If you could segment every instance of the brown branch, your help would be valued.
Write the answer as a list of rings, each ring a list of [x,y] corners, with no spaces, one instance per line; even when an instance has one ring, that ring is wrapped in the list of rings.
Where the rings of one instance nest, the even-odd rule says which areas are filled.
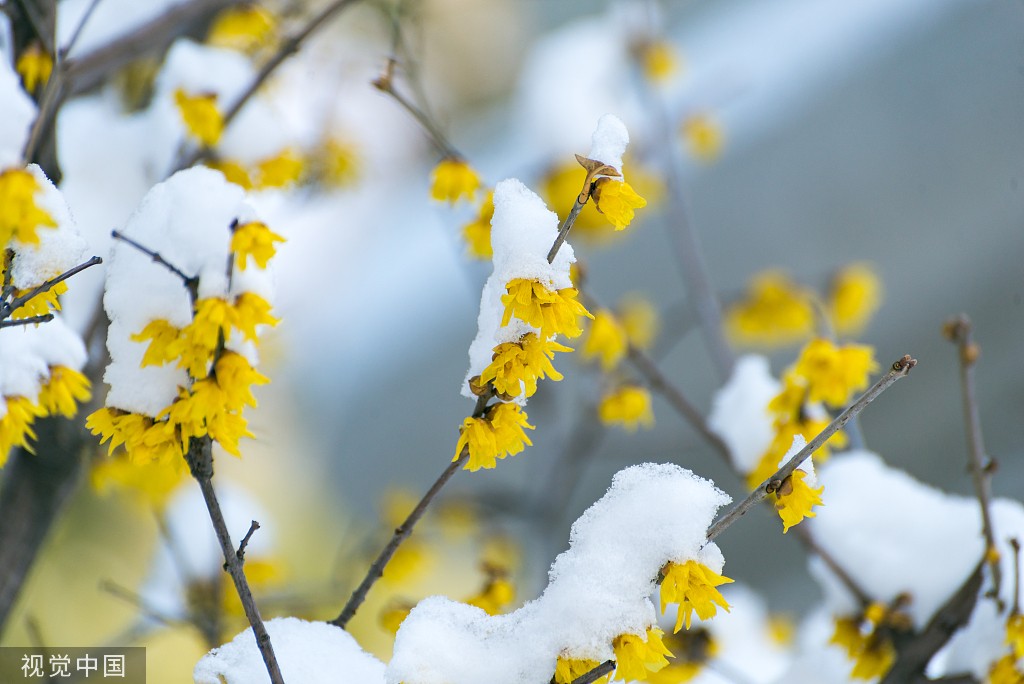
[[[242,546],[236,551],[229,534],[212,481],[213,471],[212,442],[211,437],[191,438],[188,452],[185,457],[193,477],[199,485],[225,561],[224,567],[231,577],[254,635],[272,684],[283,684],[283,678],[267,631],[254,600],[244,572],[241,556]],[[250,534],[254,531],[251,527]]]
[[[444,157],[460,159],[464,158],[448,140],[440,128],[426,112],[396,90],[394,84],[394,74],[396,59],[391,56],[386,65],[384,74],[372,82],[373,87],[389,95],[409,113],[414,117]]]
[[[298,52],[304,42],[334,16],[358,0],[335,0],[310,19],[299,31],[285,39],[275,53],[263,66],[246,88],[223,114],[223,125],[226,129],[245,105],[258,91],[274,72],[292,55]],[[210,156],[211,149],[207,147],[201,147],[196,149],[176,165],[177,169],[187,168]]]
[[[958,346],[961,382],[970,471],[982,518],[982,530],[986,543],[986,558],[992,574],[993,583],[990,595],[996,602],[1001,613],[1005,605],[1000,596],[1002,577],[991,513],[991,475],[994,463],[986,456],[983,440],[980,417],[974,382],[974,366],[980,354],[980,347],[972,340],[972,326],[968,317],[962,314],[944,323],[943,333],[949,340]]]
[[[50,313],[42,315],[20,319],[4,320],[0,320],[0,328],[4,328],[22,326],[45,323],[53,320],[55,314]]]
[[[139,594],[108,579],[100,582],[99,589],[113,596],[132,605],[144,615],[168,627],[174,627],[191,624],[187,621],[169,616],[152,606]]]
[[[101,0],[92,0],[73,31],[66,44],[60,47],[57,56],[59,61],[63,61],[71,51],[83,32],[84,28]]]
[[[159,264],[164,267],[180,279],[185,287],[188,291],[193,305],[198,299],[198,288],[199,280],[198,276],[190,276],[185,273],[179,268],[170,262],[159,253],[144,246],[131,238],[116,230],[112,230],[112,237],[116,240],[122,241],[144,254],[150,257],[153,262]]]
[[[1010,538],[1009,543],[1014,553],[1014,580],[1013,601],[1011,609],[1011,615],[1020,615],[1020,597],[1021,545],[1017,538]]]
[[[245,550],[251,538],[256,530],[260,529],[260,525],[257,520],[252,520],[249,529],[241,541],[235,555],[240,563],[244,562],[244,558]]]
[[[591,684],[601,678],[615,670],[616,664],[614,660],[607,660],[588,672],[573,680],[571,684]]]
[[[804,525],[798,525],[794,528],[798,538],[807,550],[819,557],[832,572],[855,598],[860,604],[862,608],[866,608],[873,600],[867,593],[838,562],[834,557],[818,544],[809,530]]]
[[[25,294],[15,298],[9,302],[3,302],[0,306],[0,320],[7,317],[37,295],[47,292],[61,282],[92,266],[97,265],[102,263],[102,259],[94,255],[91,259],[76,266],[53,278],[46,281]]]
[[[850,420],[857,415],[890,386],[900,379],[906,376],[917,363],[916,359],[906,355],[893,364],[889,372],[884,375],[870,388],[780,468],[710,527],[707,536],[708,541],[712,541],[753,507],[764,500],[809,457]]]

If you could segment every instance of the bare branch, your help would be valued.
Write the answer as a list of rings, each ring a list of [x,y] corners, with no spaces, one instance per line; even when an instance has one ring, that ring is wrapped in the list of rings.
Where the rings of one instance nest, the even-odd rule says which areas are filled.
[[[166,259],[160,254],[144,246],[120,232],[116,230],[112,230],[112,237],[117,240],[124,242],[144,254],[150,257],[154,263],[160,264],[180,279],[189,293],[193,304],[198,298],[198,284],[199,280],[197,276],[190,276],[185,273],[179,268]]]
[[[611,660],[607,660],[588,672],[573,680],[571,684],[591,684],[601,678],[610,673],[615,669],[616,665],[615,661]]]
[[[0,328],[14,327],[45,323],[53,320],[54,316],[52,313],[20,319],[0,320]]]
[[[17,297],[11,301],[0,304],[0,319],[4,319],[37,295],[44,293],[48,291],[61,282],[92,266],[97,265],[102,263],[102,259],[97,256],[93,256],[92,258],[45,282],[23,295]]]
[[[244,562],[244,558],[245,550],[251,538],[256,530],[260,529],[260,525],[257,520],[252,520],[250,527],[240,543],[236,555],[239,562]]]

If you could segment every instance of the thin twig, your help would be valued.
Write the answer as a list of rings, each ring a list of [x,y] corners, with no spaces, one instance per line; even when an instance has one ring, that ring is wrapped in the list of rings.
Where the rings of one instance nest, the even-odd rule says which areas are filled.
[[[28,0],[16,0],[32,30],[41,43],[44,50],[49,54],[53,54],[54,50],[54,30],[53,16],[49,22],[37,13],[35,3]]]
[[[1008,541],[1014,553],[1014,582],[1013,601],[1011,609],[1011,615],[1020,615],[1020,594],[1021,548],[1021,544],[1017,538],[1012,538]]]
[[[144,246],[120,232],[114,229],[111,234],[114,239],[122,241],[144,254],[150,257],[153,262],[160,264],[181,280],[186,288],[189,292],[193,302],[198,298],[198,277],[188,275],[179,268],[170,262],[159,253]]]
[[[571,684],[591,684],[601,678],[615,670],[616,664],[614,660],[607,660],[581,676],[573,680]]]
[[[45,323],[53,320],[55,314],[49,313],[47,314],[20,319],[0,320],[0,328],[4,328],[22,326]]]
[[[560,248],[563,243],[590,195],[588,191],[585,196],[582,192],[577,198],[565,220],[560,227],[557,237],[547,256],[548,263],[552,263]],[[580,202],[580,197],[584,197],[584,201]],[[589,185],[590,179],[588,175],[587,181]]]
[[[863,609],[873,601],[867,593],[838,562],[834,557],[818,544],[809,530],[803,525],[798,525],[794,528],[798,538],[807,549],[821,559],[832,572],[857,600]]]
[[[908,354],[893,364],[889,372],[884,375],[858,399],[838,416],[833,421],[774,473],[709,528],[707,535],[708,541],[712,541],[753,507],[765,499],[778,488],[781,482],[791,475],[801,463],[817,450],[852,418],[856,416],[890,386],[907,375],[917,362]]]
[[[212,442],[210,436],[199,438],[192,438],[186,458],[192,475],[199,485],[225,561],[225,569],[231,577],[247,618],[249,622],[272,684],[283,684],[283,678],[267,631],[254,600],[243,569],[243,564],[231,540],[212,481],[213,471]]]
[[[64,59],[71,51],[81,35],[86,24],[99,4],[101,0],[92,0],[67,42],[58,52],[58,62]]]
[[[6,301],[0,304],[0,319],[4,319],[12,313],[20,308],[27,302],[36,296],[48,291],[61,282],[92,266],[102,263],[102,259],[97,256],[93,256],[92,258],[45,282],[26,293],[8,302]]]
[[[351,596],[339,615],[329,623],[344,629],[364,601],[370,589],[383,574],[385,567],[404,540],[410,536],[415,526],[439,492],[458,470],[464,466],[469,459],[468,444],[455,460],[451,462],[434,482],[420,501],[401,524],[394,531],[392,537],[370,566],[366,574]],[[486,394],[477,400],[473,416],[478,417],[486,411],[490,394]]]
[[[149,604],[143,596],[110,580],[102,580],[99,586],[100,590],[107,593],[132,605],[146,616],[168,627],[172,627],[189,624],[188,621],[168,616]]]
[[[64,70],[59,62],[44,87],[37,114],[33,122],[22,156],[26,163],[36,162],[38,153],[41,147],[46,134],[52,130],[58,109],[63,102],[66,94],[64,87]],[[54,173],[49,168],[46,175],[52,179]]]
[[[1004,607],[1000,594],[1002,577],[991,513],[991,477],[993,463],[986,455],[983,441],[979,409],[976,397],[974,379],[974,366],[981,351],[972,338],[972,326],[968,317],[963,314],[950,320],[943,326],[944,336],[958,346],[961,382],[970,472],[981,512],[982,530],[986,543],[986,557],[992,576],[991,596],[996,602],[1001,612]]]
[[[269,78],[288,58],[299,50],[305,41],[335,15],[358,0],[335,0],[314,16],[294,34],[283,40],[275,54],[266,62],[241,94],[223,114],[223,125],[226,129],[245,105],[258,91]],[[211,151],[209,147],[201,147],[194,150],[175,166],[179,169],[187,168],[208,157]]]
[[[414,117],[423,128],[443,157],[459,159],[463,158],[456,149],[447,139],[439,127],[426,112],[396,90],[394,86],[394,69],[395,61],[392,57],[388,62],[384,76],[373,81],[372,85],[379,90],[389,95]]]
[[[245,550],[251,538],[256,530],[260,529],[260,525],[257,520],[252,520],[249,529],[241,541],[235,555],[240,562],[244,562],[244,558]]]

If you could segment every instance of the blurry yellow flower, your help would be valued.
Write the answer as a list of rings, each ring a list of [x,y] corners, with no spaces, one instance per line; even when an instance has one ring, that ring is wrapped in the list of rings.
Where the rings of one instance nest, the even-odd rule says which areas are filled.
[[[382,579],[392,586],[398,586],[422,574],[433,560],[433,556],[429,548],[421,540],[411,539],[402,544],[395,552],[384,568]]]
[[[92,434],[101,437],[100,444],[106,443],[109,439],[108,455],[112,455],[118,447],[125,444],[130,440],[141,440],[142,434],[147,426],[145,417],[138,415],[107,407],[102,407],[88,416],[86,420],[85,426]]]
[[[179,343],[168,343],[153,351],[153,358],[157,358],[159,353],[168,354],[177,350],[177,345],[181,345],[179,366],[186,369],[193,378],[205,378],[208,372],[208,366],[220,342],[230,339],[232,327],[236,324],[237,316],[235,309],[224,299],[216,297],[208,297],[196,301],[194,319],[180,331]],[[132,338],[140,342],[148,332],[152,335],[161,334],[160,340],[166,340],[169,332],[162,325],[152,322],[138,335]]]
[[[234,305],[235,317],[234,324],[247,340],[254,342],[258,340],[257,329],[261,325],[276,326],[279,320],[270,314],[271,306],[262,296],[246,291],[237,297]]]
[[[789,647],[793,645],[796,633],[796,626],[792,618],[787,615],[779,614],[773,614],[769,616],[767,624],[769,636],[774,643],[782,647]]]
[[[615,680],[640,681],[648,678],[649,673],[656,672],[665,667],[669,662],[666,656],[672,657],[672,653],[666,647],[662,640],[663,632],[658,627],[648,628],[645,638],[630,634],[624,634],[616,637],[613,643],[616,663]]]
[[[821,497],[824,487],[812,488],[804,481],[808,473],[798,469],[783,483],[780,489],[773,494],[775,499],[774,505],[784,525],[784,533],[788,532],[789,528],[801,522],[804,518],[815,517],[816,513],[811,509],[816,505],[823,505]]]
[[[618,319],[625,330],[627,338],[631,344],[640,349],[647,350],[651,348],[658,334],[660,323],[656,308],[646,299],[638,295],[629,295],[621,301],[618,310]]]
[[[393,635],[396,634],[401,624],[412,610],[413,605],[405,601],[395,599],[389,602],[381,611],[379,615],[379,623],[382,628]]]
[[[1015,655],[1019,658],[1024,657],[1024,615],[1017,613],[1010,616],[1007,621],[1006,632],[1006,641],[1011,647]]]
[[[539,337],[534,333],[528,333],[518,342],[503,343],[495,346],[491,364],[484,369],[480,377],[481,383],[493,383],[495,389],[499,394],[516,397],[523,393],[528,398],[536,392],[538,380],[548,377],[555,382],[564,378],[553,366],[551,362],[556,352],[570,352],[574,350],[556,342]]]
[[[859,345],[849,345],[837,346],[827,339],[815,338],[804,347],[794,367],[794,372],[808,380],[808,401],[813,403],[820,401],[837,408],[842,407],[849,401],[853,393],[867,388],[870,374],[878,369],[871,347]]]
[[[243,4],[222,10],[214,19],[207,34],[207,42],[211,45],[252,53],[273,44],[276,36],[277,20],[275,16],[264,8],[256,4]]]
[[[809,442],[821,432],[831,421],[827,419],[806,419],[776,424],[773,440],[755,468],[747,474],[747,483],[749,488],[756,488],[778,470],[782,459],[792,446],[794,437],[799,435]],[[817,450],[812,455],[816,463],[823,463],[830,457],[832,450],[843,450],[848,445],[848,436],[842,431],[837,431]]]
[[[65,366],[52,366],[50,370],[50,377],[40,390],[38,400],[39,405],[50,415],[60,414],[67,418],[72,418],[77,412],[79,403],[91,399],[90,382],[83,374],[76,370]]]
[[[679,59],[675,49],[670,43],[662,40],[648,42],[641,46],[640,58],[643,71],[647,79],[654,83],[662,84],[670,80],[679,70]]]
[[[60,311],[61,307],[58,297],[68,291],[67,281],[63,281],[56,284],[47,291],[39,293],[27,301],[20,307],[11,313],[11,318],[17,320],[45,315],[53,311]],[[14,291],[17,298],[26,295],[36,288],[28,288]]]
[[[611,222],[617,231],[625,229],[635,217],[635,210],[647,206],[647,201],[637,193],[628,183],[617,179],[602,177],[596,181],[593,193],[593,197],[598,210]]]
[[[205,162],[208,167],[215,170],[220,171],[227,181],[237,185],[246,190],[250,190],[255,186],[249,172],[242,164],[231,160],[223,159],[218,159]]]
[[[683,684],[692,680],[703,671],[705,664],[698,662],[673,662],[656,673],[650,673],[646,680],[653,684]]]
[[[720,156],[724,141],[724,136],[720,124],[707,114],[697,114],[689,117],[682,123],[682,135],[691,154],[698,160],[702,162],[710,162],[715,160]]]
[[[837,334],[845,336],[851,336],[859,334],[880,305],[882,289],[881,280],[868,264],[854,264],[842,269],[834,276],[831,283],[828,302],[831,318]]]
[[[623,385],[603,397],[598,406],[598,414],[601,422],[607,425],[619,425],[631,432],[635,432],[640,424],[649,429],[654,423],[650,393],[644,388],[633,385]]]
[[[596,668],[600,664],[597,660],[568,658],[563,656],[559,656],[556,662],[556,670],[554,676],[554,680],[556,684],[571,684],[574,680]],[[610,674],[602,677],[595,682],[595,684],[604,684],[608,682],[610,678]]]
[[[986,684],[1024,684],[1024,673],[1017,669],[1017,657],[1013,654],[1007,654],[991,664],[986,680]]]
[[[506,286],[507,294],[502,295],[502,303],[506,306],[501,325],[507,326],[513,316],[534,327],[539,329],[541,337],[550,337],[559,333],[573,339],[583,333],[577,319],[581,315],[592,319],[593,315],[576,299],[578,292],[575,288],[565,288],[555,291],[549,289],[536,280],[518,278],[510,281]]]
[[[33,94],[48,82],[53,69],[53,59],[42,47],[39,42],[33,42],[19,56],[15,66],[17,73],[21,76],[25,89],[28,93]]]
[[[707,620],[716,615],[719,606],[727,611],[731,608],[716,587],[734,581],[724,576],[717,574],[705,565],[689,559],[684,563],[670,562],[663,571],[663,577],[660,593],[661,610],[662,614],[669,603],[679,604],[674,632],[678,632],[685,624],[686,629],[690,629],[693,611],[702,620]]]
[[[543,178],[540,186],[541,194],[546,204],[562,218],[568,215],[582,189],[588,172],[573,160],[551,169]],[[609,230],[607,220],[602,217],[593,203],[588,202],[581,210],[572,228],[572,235],[593,240],[606,239],[618,233]]]
[[[360,178],[360,153],[358,147],[353,143],[342,138],[330,137],[318,150],[313,160],[317,175],[322,183],[330,187],[341,188],[352,185]]]
[[[162,459],[145,462],[131,461],[125,453],[113,457],[100,459],[93,465],[90,475],[90,482],[94,491],[104,494],[112,490],[125,490],[133,494],[146,507],[161,510],[165,507],[172,493],[190,475],[184,458]]]
[[[182,352],[182,345],[179,341],[182,331],[163,319],[153,319],[138,333],[134,333],[129,336],[132,341],[141,343],[150,340],[142,359],[141,366],[162,365],[177,358]]]
[[[9,396],[4,398],[6,405],[6,413],[0,420],[0,468],[6,463],[10,450],[15,446],[19,446],[31,453],[35,453],[28,440],[34,440],[36,436],[31,426],[37,418],[45,416],[44,409],[27,398],[19,396]]]
[[[765,271],[753,277],[745,297],[728,308],[725,318],[726,329],[733,341],[738,344],[772,347],[789,344],[808,337],[814,332],[815,316],[812,294],[801,288],[784,273],[779,271]]]
[[[611,311],[603,309],[596,312],[581,352],[582,357],[588,360],[598,357],[602,370],[607,372],[615,368],[626,354],[629,342],[625,328]]]
[[[494,213],[493,190],[489,190],[486,195],[481,205],[476,219],[463,226],[463,237],[466,243],[469,256],[479,259],[491,259],[493,255],[490,238],[491,230],[491,221]]]
[[[0,247],[15,239],[27,244],[38,245],[40,241],[35,231],[40,227],[56,227],[56,222],[50,214],[38,206],[36,202],[41,185],[30,172],[23,169],[11,168],[0,172]]]
[[[453,204],[463,198],[472,200],[481,185],[480,176],[463,160],[449,157],[444,159],[435,167],[432,177],[431,197],[435,200],[441,202],[446,201]]]
[[[481,592],[466,600],[467,604],[480,608],[490,615],[499,615],[515,600],[515,587],[506,577],[500,576],[490,578]]]
[[[863,620],[846,617],[837,618],[835,630],[830,642],[839,646],[845,650],[849,658],[854,661],[854,668],[850,674],[851,678],[868,680],[883,676],[891,667],[895,660],[896,654],[891,637],[876,630],[888,614],[884,605],[873,604],[866,609]]]
[[[237,266],[241,270],[245,272],[250,256],[259,269],[265,269],[270,259],[274,257],[276,253],[275,243],[286,241],[283,237],[273,232],[263,222],[248,222],[237,227],[233,232],[230,247],[231,251],[235,253]]]
[[[256,165],[254,187],[259,189],[272,188],[284,188],[298,183],[302,177],[305,169],[305,161],[296,151],[286,148],[276,155],[261,161]]]
[[[179,87],[174,94],[175,102],[181,117],[189,134],[206,147],[212,147],[219,141],[224,127],[223,117],[217,106],[217,94],[209,93],[192,95],[187,93]]]
[[[525,429],[534,429],[534,426],[528,424],[528,416],[519,405],[511,403],[500,403],[491,409],[488,415],[495,434],[496,443],[499,453],[498,458],[517,455],[527,446],[533,446],[526,433]]]

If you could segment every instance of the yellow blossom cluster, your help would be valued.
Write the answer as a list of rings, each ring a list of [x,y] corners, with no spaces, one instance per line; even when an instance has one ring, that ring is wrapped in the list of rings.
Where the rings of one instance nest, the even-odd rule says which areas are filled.
[[[182,120],[189,135],[205,147],[212,147],[216,145],[222,135],[224,127],[223,116],[218,106],[216,93],[188,93],[182,88],[177,88],[174,93],[174,100]]]
[[[678,72],[680,68],[680,60],[674,47],[665,40],[653,40],[642,43],[637,50],[638,60],[645,77],[654,84],[664,84],[670,81]]]
[[[655,202],[662,192],[660,181],[653,175],[641,169],[635,169],[629,173],[634,185],[612,178],[598,178],[594,185],[593,203],[588,202],[582,207],[572,228],[573,235],[593,243],[603,243],[618,235],[634,218],[636,209],[646,206],[649,197]],[[575,202],[587,177],[587,170],[576,163],[570,162],[553,168],[542,178],[541,193],[546,203],[561,216],[566,216]]]
[[[531,332],[526,334],[517,342],[503,343],[495,346],[491,364],[480,374],[480,383],[491,383],[498,394],[509,399],[521,396],[530,397],[537,391],[537,380],[549,377],[556,382],[564,377],[554,368],[551,362],[556,352],[570,352],[574,350],[554,341],[554,338],[546,338]]]
[[[602,423],[609,425],[619,425],[631,432],[635,432],[641,424],[646,428],[653,426],[654,420],[652,408],[652,399],[649,391],[643,387],[631,384],[622,384],[602,397],[598,405],[598,416]]]
[[[468,450],[469,457],[464,468],[470,471],[495,468],[497,460],[520,453],[525,447],[533,445],[523,430],[535,428],[527,422],[528,416],[518,405],[510,403],[499,403],[490,407],[481,418],[469,417],[465,418],[461,427],[453,461],[458,460],[462,454],[464,449]]]
[[[273,46],[277,39],[278,20],[269,10],[257,4],[243,4],[222,10],[214,19],[207,34],[207,43],[214,46],[232,49],[252,54]]]
[[[617,178],[600,177],[595,183],[592,194],[596,207],[612,224],[616,231],[624,230],[632,221],[635,216],[635,210],[647,206],[647,201],[636,192],[629,183]]]
[[[302,181],[306,170],[307,162],[297,150],[287,147],[275,154],[249,165],[233,160],[221,158],[207,163],[210,167],[221,172],[228,181],[248,190],[261,190],[273,188],[286,188],[297,184]]]
[[[1008,618],[1006,625],[1006,642],[1010,647],[1010,651],[992,663],[987,674],[986,684],[1024,684],[1024,673],[1018,664],[1024,656],[1024,615],[1015,607]]]
[[[733,580],[717,573],[702,563],[692,560],[688,560],[681,563],[671,562],[663,569],[660,596],[661,610],[663,614],[669,603],[679,604],[674,632],[678,632],[684,626],[689,631],[694,611],[702,621],[709,619],[716,615],[719,606],[729,611],[730,606],[716,587],[733,582]]]
[[[230,244],[230,249],[235,255],[237,268],[245,272],[250,258],[255,262],[258,268],[265,269],[270,259],[274,257],[276,253],[275,243],[284,241],[283,237],[273,232],[263,222],[248,222],[235,227]]]
[[[789,528],[801,522],[804,518],[817,516],[812,509],[814,505],[823,505],[821,497],[824,487],[813,488],[804,480],[809,473],[798,469],[782,483],[781,487],[772,494],[774,507],[782,520],[785,534]]]
[[[720,123],[714,118],[707,114],[693,114],[683,121],[681,128],[682,136],[691,155],[700,162],[709,163],[719,158],[724,144],[724,134]]]
[[[60,311],[61,307],[58,297],[67,291],[67,284],[65,280],[56,284],[48,290],[40,293],[30,298],[21,306],[11,313],[11,319],[18,320],[40,316],[56,311]],[[15,298],[26,296],[36,288],[26,288],[24,289],[15,289],[14,294]]]
[[[453,157],[446,157],[440,161],[433,171],[431,185],[431,196],[435,201],[453,204],[462,199],[473,200],[482,183],[479,175],[465,160]]]
[[[666,667],[650,675],[647,680],[654,684],[682,684],[696,678],[704,669],[707,663],[717,655],[719,648],[718,644],[704,626],[664,636],[665,646],[674,654]]]
[[[895,662],[896,652],[892,638],[892,630],[905,630],[909,628],[909,618],[904,614],[879,603],[872,603],[866,608],[861,616],[837,618],[835,629],[830,643],[838,645],[846,651],[847,655],[855,663],[850,675],[854,679],[868,680],[885,675]]]
[[[49,375],[41,385],[38,396],[34,400],[24,396],[2,396],[5,411],[0,419],[0,468],[5,464],[11,449],[16,446],[33,451],[30,441],[36,438],[32,425],[39,418],[60,415],[69,418],[75,416],[79,404],[91,398],[90,384],[87,378],[77,370],[64,366],[53,366],[48,369]]]
[[[32,245],[39,245],[40,241],[37,232],[40,227],[55,228],[57,224],[53,217],[38,205],[39,194],[41,190],[40,184],[34,175],[27,170],[18,168],[8,168],[0,172],[0,245],[6,245],[13,240]]]
[[[508,282],[506,286],[507,293],[501,298],[505,308],[501,325],[508,325],[513,316],[536,328],[541,336],[550,337],[561,333],[569,338],[575,338],[583,333],[578,321],[579,316],[594,317],[577,298],[579,292],[574,288],[565,288],[554,290],[536,280],[517,278]]]
[[[53,68],[53,59],[38,41],[32,43],[19,55],[15,65],[16,71],[21,77],[25,90],[31,94],[35,94],[49,81]]]
[[[641,681],[646,680],[669,664],[668,658],[673,656],[663,641],[664,633],[656,627],[649,627],[644,635],[628,634],[621,634],[613,640],[612,646],[615,656],[614,680]],[[570,684],[576,679],[597,667],[601,663],[591,659],[560,656],[557,660],[553,681],[557,684]],[[595,682],[608,682],[613,676],[609,673]]]

